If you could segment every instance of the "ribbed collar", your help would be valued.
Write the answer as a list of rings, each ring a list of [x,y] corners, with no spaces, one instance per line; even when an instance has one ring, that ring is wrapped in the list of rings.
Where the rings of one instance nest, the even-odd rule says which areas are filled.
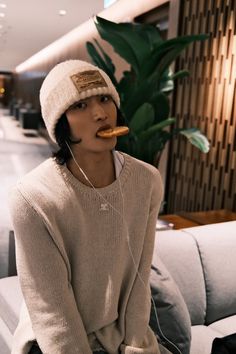
[[[104,194],[117,192],[120,188],[119,184],[123,185],[127,178],[130,173],[130,166],[132,162],[131,158],[126,154],[122,152],[116,152],[112,154],[115,155],[114,160],[116,172],[116,180],[109,185],[101,188],[96,188],[100,193]],[[65,181],[74,187],[79,189],[79,191],[85,193],[90,194],[93,189],[91,187],[84,184],[77,179],[69,170],[66,165],[67,164],[61,165],[57,164],[53,158],[52,162],[57,171],[61,174]]]

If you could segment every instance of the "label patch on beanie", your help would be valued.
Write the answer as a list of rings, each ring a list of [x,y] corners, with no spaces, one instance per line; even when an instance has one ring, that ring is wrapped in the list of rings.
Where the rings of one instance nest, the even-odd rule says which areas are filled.
[[[106,87],[108,86],[104,79],[98,70],[89,70],[72,75],[71,78],[73,82],[79,93],[90,89],[102,87]]]

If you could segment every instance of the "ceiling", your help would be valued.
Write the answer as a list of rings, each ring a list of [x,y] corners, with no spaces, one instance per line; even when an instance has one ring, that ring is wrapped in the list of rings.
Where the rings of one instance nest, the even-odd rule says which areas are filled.
[[[18,65],[40,50],[90,18],[94,15],[103,10],[103,0],[22,0],[0,0],[0,28],[0,55],[0,71],[12,71]],[[66,10],[67,14],[63,16],[59,15],[59,10]],[[1,8],[1,4],[5,4],[7,8]],[[1,17],[1,13],[5,13],[5,17]]]

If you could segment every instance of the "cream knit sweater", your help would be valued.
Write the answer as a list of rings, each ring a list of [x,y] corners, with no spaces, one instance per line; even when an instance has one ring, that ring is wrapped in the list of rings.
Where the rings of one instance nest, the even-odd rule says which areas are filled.
[[[95,348],[101,346],[110,354],[159,354],[160,350],[155,336],[148,325],[150,313],[150,297],[149,278],[154,242],[156,220],[163,194],[162,184],[159,172],[152,166],[123,153],[124,165],[119,177],[111,184],[97,191],[116,209],[103,207],[104,201],[94,190],[78,181],[65,166],[58,165],[52,157],[25,176],[12,191],[10,197],[10,206],[16,238],[17,268],[24,297],[27,308],[23,307],[20,321],[14,337],[13,354],[25,354],[31,346],[30,342],[36,338],[43,354],[91,354]],[[139,276],[140,274],[146,286],[146,290]]]

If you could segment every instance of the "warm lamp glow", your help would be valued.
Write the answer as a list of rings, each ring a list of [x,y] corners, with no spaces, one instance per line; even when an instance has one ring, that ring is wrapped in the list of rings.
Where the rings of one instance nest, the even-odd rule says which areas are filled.
[[[59,10],[59,15],[61,16],[65,16],[67,13],[67,11],[65,10]]]

